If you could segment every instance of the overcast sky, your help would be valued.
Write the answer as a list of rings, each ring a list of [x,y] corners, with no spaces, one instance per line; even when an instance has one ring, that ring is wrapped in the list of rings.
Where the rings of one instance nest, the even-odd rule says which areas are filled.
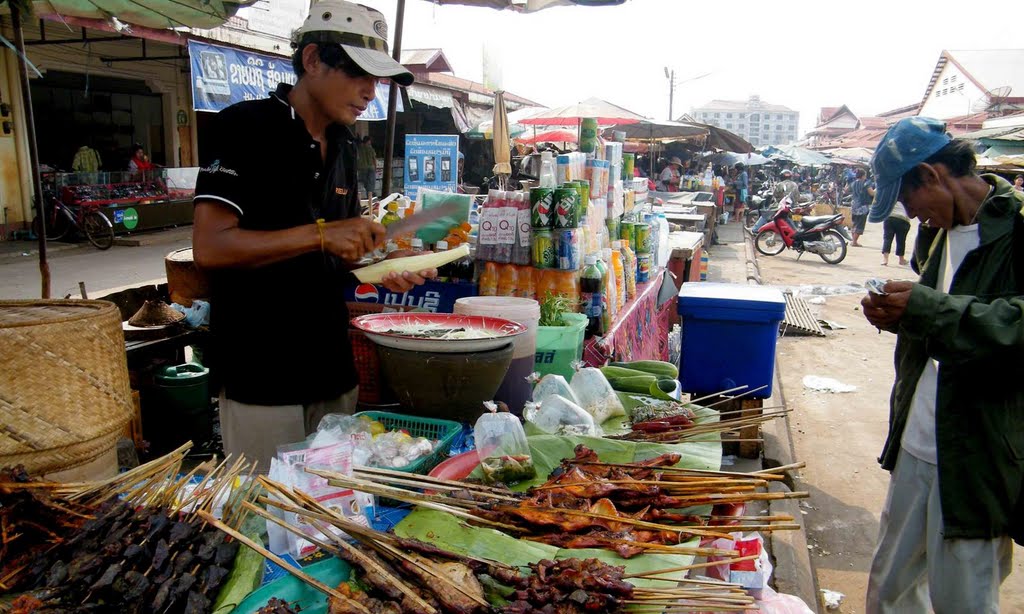
[[[814,126],[819,107],[846,104],[858,115],[869,115],[920,101],[941,50],[1020,48],[1024,22],[1024,2],[1016,1],[984,5],[950,1],[861,0],[856,2],[797,0],[699,2],[692,0],[628,0],[623,6],[554,8],[531,14],[458,6],[438,6],[423,0],[407,0],[403,48],[442,47],[457,76],[483,81],[485,56],[506,90],[548,106],[558,106],[597,96],[659,120],[668,116],[668,83],[663,68],[675,69],[678,82],[673,109],[675,117],[713,99],[743,100],[758,93],[763,102],[786,105],[800,112],[800,135]],[[396,0],[359,0],[385,13],[393,35]],[[708,76],[688,83],[684,80],[711,72]]]

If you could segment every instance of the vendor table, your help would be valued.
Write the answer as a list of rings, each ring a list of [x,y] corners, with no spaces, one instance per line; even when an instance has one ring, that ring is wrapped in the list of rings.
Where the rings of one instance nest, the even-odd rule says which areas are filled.
[[[589,366],[602,367],[607,361],[668,360],[668,338],[670,317],[675,310],[675,301],[670,301],[658,308],[658,296],[667,273],[662,269],[652,281],[637,285],[637,294],[634,299],[626,303],[605,335],[588,339],[584,346],[583,360]]]
[[[678,231],[670,233],[669,242],[671,253],[668,268],[674,278],[677,292],[684,282],[700,282],[700,263],[705,239],[704,234],[699,232]],[[669,317],[671,325],[682,323],[677,310],[672,310]]]

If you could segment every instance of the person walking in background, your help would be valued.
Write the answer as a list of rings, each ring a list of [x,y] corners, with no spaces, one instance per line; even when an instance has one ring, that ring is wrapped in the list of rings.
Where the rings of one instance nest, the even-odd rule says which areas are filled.
[[[1020,191],[1024,191],[1024,175],[1019,174],[1015,176],[1013,186],[1015,190]]]
[[[887,281],[881,293],[870,293],[860,302],[864,315],[875,328],[897,334],[895,354],[896,375],[890,402],[889,431],[879,462],[891,474],[888,495],[881,514],[879,537],[868,580],[866,611],[870,614],[934,612],[938,614],[998,613],[1000,584],[1012,571],[1012,541],[1024,544],[1024,387],[1020,383],[1020,366],[1024,361],[1024,196],[996,174],[976,174],[976,157],[970,141],[950,139],[942,122],[920,116],[898,120],[881,140],[871,161],[879,189],[869,219],[878,223],[888,218],[898,198],[909,217],[920,220],[914,262],[920,273],[919,281]]]
[[[677,157],[672,157],[668,162],[660,174],[657,186],[659,191],[668,192],[679,192],[680,176],[679,170],[682,164],[681,160]]]
[[[367,199],[371,199],[375,190],[376,174],[376,154],[369,136],[363,136],[357,149],[357,161],[358,181],[362,185]]]
[[[735,163],[735,169],[737,173],[735,182],[735,186],[738,201],[735,208],[737,215],[741,213],[742,209],[746,207],[749,191],[749,175],[743,163]]]
[[[850,189],[853,197],[851,211],[853,226],[851,246],[859,247],[863,245],[858,241],[864,233],[870,205],[875,194],[875,190],[867,180],[867,172],[863,169],[857,169],[856,178]]]
[[[901,266],[910,263],[905,258],[906,237],[910,229],[910,222],[903,204],[897,201],[894,205],[892,211],[883,223],[883,243],[882,250],[883,260],[882,265],[887,267],[893,240],[895,239],[895,252]]]

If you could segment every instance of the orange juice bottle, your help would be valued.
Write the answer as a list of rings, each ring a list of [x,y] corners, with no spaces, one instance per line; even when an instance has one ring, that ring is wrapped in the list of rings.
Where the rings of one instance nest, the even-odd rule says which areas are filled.
[[[496,290],[498,296],[514,296],[517,288],[518,276],[517,266],[509,264],[505,264],[498,267],[497,287]]]
[[[537,302],[544,302],[548,297],[557,295],[558,291],[556,280],[553,274],[557,271],[548,269],[533,268],[534,278],[534,290]]]
[[[497,264],[492,262],[486,262],[480,274],[479,281],[479,292],[480,296],[496,296],[497,292],[499,272]]]
[[[554,277],[555,283],[555,292],[569,300],[573,306],[573,311],[579,311],[580,293],[580,289],[578,275],[577,271],[551,271],[550,274]]]
[[[517,272],[517,288],[514,296],[523,298],[536,299],[534,269],[530,266],[519,266]]]
[[[616,299],[617,311],[621,311],[626,301],[626,285],[624,264],[622,259],[622,255],[620,251],[612,248],[610,251],[612,266],[616,281],[616,288],[617,294]]]

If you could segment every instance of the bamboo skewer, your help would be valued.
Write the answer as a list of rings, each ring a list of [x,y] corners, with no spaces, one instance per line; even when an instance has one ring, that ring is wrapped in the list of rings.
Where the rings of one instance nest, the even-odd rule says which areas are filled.
[[[731,396],[706,406],[704,407],[711,407],[741,398],[768,388],[768,385],[763,385],[757,388],[745,391],[740,394]],[[717,396],[724,396],[730,392],[740,389],[730,389],[722,392],[716,395],[705,396],[697,400],[703,400]],[[694,403],[696,401],[690,401],[690,403]],[[745,386],[741,388],[748,388]]]
[[[724,390],[720,392],[695,399],[691,399],[685,403],[689,404],[696,404],[704,400],[724,395],[728,393],[743,390],[749,388],[749,385],[742,385],[730,389]],[[767,387],[768,386],[763,386],[757,390]]]
[[[758,559],[760,555],[750,555],[742,557],[734,558],[717,561],[701,563],[640,573],[623,575],[623,579],[636,578],[650,578],[653,576],[663,575],[669,573],[673,573],[722,565],[730,565],[734,563]],[[658,580],[663,580],[663,578],[651,578]]]
[[[350,607],[364,614],[370,614],[369,610],[359,603],[347,597],[341,593],[310,576],[301,570],[293,566],[283,559],[217,519],[211,514],[203,510],[198,510],[198,516],[208,523],[217,528],[281,567],[297,578],[312,587],[341,601]]]
[[[770,473],[783,472],[792,469],[798,469],[806,467],[806,462],[802,461],[794,463],[761,470],[753,472],[753,475],[757,475],[772,472]]]
[[[491,491],[500,494],[506,495],[510,492],[506,489],[477,484],[443,479],[425,475],[416,475],[417,479],[421,479],[421,481],[443,485],[458,487],[464,490],[468,490]],[[354,473],[372,474],[388,476],[409,478],[410,474],[406,472],[402,472],[385,469],[365,467],[358,467],[354,469]]]

